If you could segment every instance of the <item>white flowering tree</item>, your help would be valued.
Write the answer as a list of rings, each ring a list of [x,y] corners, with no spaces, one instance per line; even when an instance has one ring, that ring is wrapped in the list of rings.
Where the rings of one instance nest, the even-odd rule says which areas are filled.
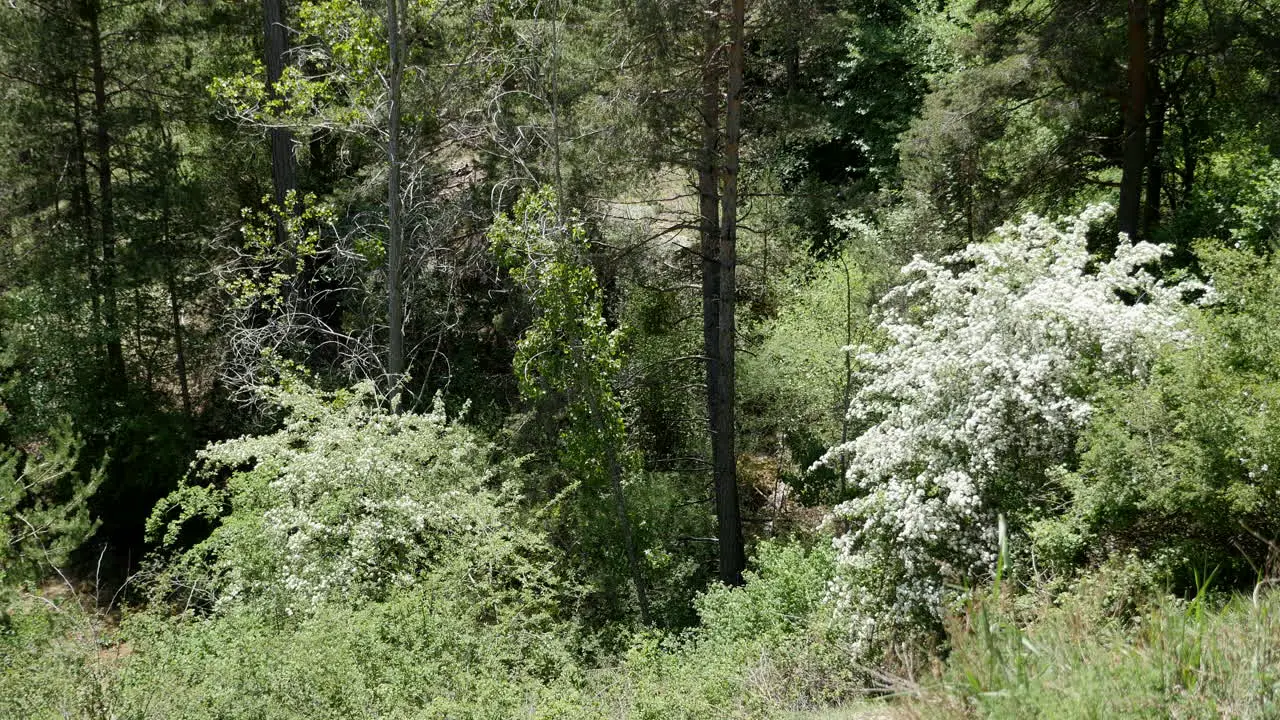
[[[1091,413],[1090,396],[1104,378],[1144,374],[1160,346],[1179,338],[1183,288],[1165,285],[1144,269],[1166,252],[1153,244],[1121,241],[1113,260],[1096,263],[1086,251],[1086,232],[1111,209],[1101,205],[1057,222],[1033,216],[999,229],[993,241],[975,244],[937,264],[918,257],[901,270],[908,279],[879,303],[884,348],[860,352],[859,390],[851,403],[850,416],[865,431],[826,456],[847,460],[847,479],[857,496],[834,509],[849,529],[835,541],[845,573],[831,589],[835,604],[852,618],[856,653],[870,652],[882,640],[936,626],[949,584],[983,580],[997,559],[996,518],[1005,514],[1015,531],[1055,501],[1054,468],[1072,460],[1077,435]]]
[[[334,393],[320,394],[293,377],[281,387],[267,389],[268,397],[284,410],[283,428],[271,434],[238,438],[207,446],[181,487],[159,503],[147,525],[150,536],[167,552],[158,587],[181,599],[221,611],[248,605],[270,613],[304,615],[327,603],[351,604],[383,600],[397,592],[414,591],[471,601],[477,612],[497,613],[499,607],[530,616],[558,592],[545,537],[519,519],[520,475],[518,460],[496,458],[495,449],[466,427],[447,418],[439,397],[428,414],[398,413],[377,404],[378,395],[371,382]],[[184,539],[191,525],[213,527],[208,536],[191,546]]]

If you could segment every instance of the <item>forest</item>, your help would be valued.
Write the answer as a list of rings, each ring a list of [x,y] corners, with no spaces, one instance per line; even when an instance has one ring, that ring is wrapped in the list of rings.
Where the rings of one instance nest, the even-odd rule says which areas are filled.
[[[533,719],[1280,718],[1280,0],[8,0],[0,5],[0,719]]]

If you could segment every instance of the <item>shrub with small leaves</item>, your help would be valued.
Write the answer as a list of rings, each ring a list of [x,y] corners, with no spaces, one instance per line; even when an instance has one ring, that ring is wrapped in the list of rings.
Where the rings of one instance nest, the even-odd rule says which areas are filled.
[[[467,428],[448,419],[439,398],[427,414],[397,413],[377,404],[378,395],[370,383],[323,396],[293,382],[269,392],[286,413],[283,427],[275,433],[214,444],[202,451],[188,479],[156,508],[147,526],[152,537],[173,553],[163,568],[161,587],[175,597],[200,599],[219,611],[246,604],[268,613],[305,613],[325,603],[352,604],[388,597],[392,591],[441,586],[498,616],[517,605],[529,613],[552,601],[558,587],[543,536],[522,521],[515,505],[519,489],[518,460],[496,458],[496,451]],[[207,538],[183,549],[184,530],[197,518],[215,526]]]
[[[1092,396],[1105,378],[1146,374],[1160,346],[1182,339],[1183,288],[1164,284],[1142,268],[1162,258],[1163,248],[1122,239],[1113,259],[1095,264],[1086,249],[1086,232],[1110,210],[1102,205],[1057,222],[1033,216],[1000,229],[992,242],[975,244],[940,263],[918,258],[902,269],[908,281],[888,294],[879,306],[887,347],[860,355],[860,387],[848,412],[867,430],[827,456],[848,458],[848,482],[861,494],[835,509],[850,530],[835,539],[845,574],[830,588],[836,605],[849,616],[859,652],[871,652],[881,640],[937,626],[948,584],[971,582],[989,573],[996,558],[996,517],[1003,512],[1015,533],[1061,496],[1047,472],[1073,458],[1077,435],[1090,416]]]
[[[1200,265],[1210,272],[1217,301],[1193,314],[1198,337],[1195,343],[1163,353],[1149,376],[1116,383],[1104,394],[1081,442],[1083,452],[1079,466],[1063,477],[1070,494],[1069,511],[1036,524],[1034,538],[1042,565],[1063,573],[1082,561],[1100,562],[1109,554],[1137,553],[1178,590],[1194,590],[1197,575],[1216,568],[1219,582],[1251,589],[1260,572],[1273,574],[1276,530],[1280,525],[1280,264],[1250,251],[1226,250],[1206,243],[1199,250]]]

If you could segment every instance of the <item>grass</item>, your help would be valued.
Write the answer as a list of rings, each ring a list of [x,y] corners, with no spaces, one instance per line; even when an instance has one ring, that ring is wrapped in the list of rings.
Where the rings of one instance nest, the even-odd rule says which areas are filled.
[[[753,632],[741,640],[686,644],[676,651],[633,651],[625,661],[548,684],[515,687],[504,674],[473,667],[465,688],[514,701],[507,709],[526,706],[533,718],[671,718],[778,717],[784,720],[884,720],[970,718],[1280,718],[1280,590],[1239,595],[1209,593],[1205,587],[1188,601],[1165,597],[1137,603],[1116,585],[1097,578],[1066,594],[989,592],[950,623],[950,651],[915,683],[903,681],[892,698],[854,700],[834,707],[797,711],[793,708],[849,699],[848,689],[825,697],[821,690],[836,677],[837,656],[795,652],[797,636],[777,645],[756,643]],[[291,690],[247,700],[238,717],[301,717],[300,705],[280,700],[287,696],[336,709],[343,703],[325,697],[385,691],[342,669],[359,659],[346,656],[358,637],[370,639],[371,665],[385,668],[378,677],[387,682],[423,657],[378,646],[379,626],[317,625],[313,630],[276,637],[268,627],[255,627],[247,641],[243,629],[215,624],[173,627],[168,645],[153,638],[136,657],[104,641],[115,633],[90,616],[69,598],[48,599],[30,595],[9,606],[0,639],[0,717],[112,717],[128,705],[137,717],[202,717],[211,701],[262,681]],[[507,712],[487,701],[440,710],[441,697],[419,708],[411,696],[426,687],[412,678],[396,686],[412,717],[502,717]],[[769,598],[732,596],[742,602],[723,606],[731,614],[758,608]],[[295,656],[314,672],[290,675],[283,658]],[[760,621],[734,615],[729,626],[760,628]],[[233,640],[251,643],[255,652],[237,652]],[[277,644],[280,649],[266,665],[259,656]],[[307,717],[326,717],[314,707]]]
[[[1133,613],[1109,611],[1105,589],[1095,588],[1047,603],[1029,613],[1019,613],[997,595],[976,603],[952,625],[950,656],[936,679],[907,704],[917,717],[1060,718],[1280,718],[1280,592],[1212,598],[1204,589],[1192,600],[1160,599]]]

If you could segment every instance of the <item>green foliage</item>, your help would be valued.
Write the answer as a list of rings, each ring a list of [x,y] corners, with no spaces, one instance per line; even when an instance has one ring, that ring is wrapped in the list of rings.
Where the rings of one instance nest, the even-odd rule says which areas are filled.
[[[147,532],[171,552],[157,587],[185,604],[194,599],[223,612],[245,605],[273,617],[315,611],[326,603],[351,604],[388,597],[391,591],[441,587],[475,604],[477,613],[495,616],[517,615],[533,622],[554,603],[561,584],[549,564],[547,546],[539,533],[521,520],[514,505],[522,488],[517,461],[495,459],[494,450],[466,428],[447,419],[440,400],[428,414],[395,413],[378,406],[371,384],[322,396],[294,381],[269,393],[285,412],[283,428],[272,434],[217,443],[201,452],[195,468],[181,486],[154,509]],[[183,532],[198,520],[214,527],[207,537],[185,548]]]
[[[785,458],[782,480],[799,489],[807,501],[834,497],[835,473],[829,468],[809,469],[828,449],[843,440],[853,372],[859,365],[852,351],[870,340],[873,330],[869,312],[873,279],[858,260],[856,250],[848,249],[838,257],[803,268],[782,284],[778,313],[743,333],[758,338],[738,359],[738,395],[742,418],[739,425],[747,448]]]
[[[603,480],[610,469],[604,465],[607,453],[617,453],[625,436],[620,405],[612,391],[612,381],[622,365],[618,347],[620,332],[606,327],[600,291],[593,269],[586,261],[587,242],[584,226],[575,222],[561,224],[554,191],[548,187],[521,197],[509,216],[498,216],[488,233],[495,253],[510,271],[513,280],[528,293],[538,312],[518,343],[514,364],[522,395],[534,401],[550,393],[563,393],[567,402],[570,429],[560,436],[566,463],[584,477]]]
[[[1178,245],[1189,258],[1194,258],[1194,241],[1212,238],[1226,245],[1263,254],[1273,252],[1279,247],[1276,228],[1280,226],[1280,163],[1270,150],[1258,146],[1242,136],[1224,143],[1226,147],[1207,158],[1200,173],[1201,180],[1183,208],[1161,231],[1171,243]]]
[[[913,711],[927,717],[1050,718],[1112,717],[1154,718],[1275,717],[1280,711],[1280,627],[1280,596],[1273,593],[1252,597],[1236,596],[1224,603],[1213,601],[1202,586],[1189,602],[1157,597],[1123,618],[1100,611],[1098,596],[1109,593],[1109,582],[1102,579],[1082,584],[1080,589],[1052,603],[1046,601],[1027,616],[1020,617],[994,596],[977,601],[951,627],[952,650],[940,678],[911,703]]]
[[[272,95],[268,95],[263,79],[266,73],[261,61],[255,59],[243,72],[214,78],[207,89],[215,99],[241,117],[256,123],[293,125],[320,122],[349,126],[367,123],[369,110],[383,100],[384,90],[381,74],[389,65],[389,55],[383,18],[369,6],[347,0],[322,0],[299,3],[296,9],[298,31],[314,43],[309,56],[312,66],[309,73],[294,65],[285,66]]]
[[[430,718],[508,718],[539,706],[544,684],[574,675],[578,662],[569,649],[575,634],[569,627],[552,622],[535,623],[519,618],[485,619],[487,607],[459,586],[424,586],[357,608],[324,604],[303,620],[282,624],[252,612],[234,611],[210,620],[173,620],[153,613],[133,617],[123,628],[137,649],[124,671],[115,701],[125,709],[150,718],[331,718],[335,720],[364,716]]]
[[[263,210],[244,209],[241,229],[244,240],[244,252],[238,272],[221,282],[221,290],[229,296],[232,307],[239,310],[254,308],[276,313],[284,309],[287,295],[301,279],[305,265],[315,262],[319,253],[321,229],[332,226],[336,219],[333,207],[318,202],[314,195],[301,196],[295,191],[289,191],[283,207],[274,206],[268,198],[263,198]],[[301,208],[301,212],[293,212],[289,208]]]
[[[1207,244],[1201,250],[1201,263],[1211,271],[1217,302],[1198,313],[1198,339],[1193,346],[1164,353],[1148,380],[1114,386],[1103,398],[1082,442],[1083,455],[1078,470],[1062,477],[1071,494],[1070,510],[1062,517],[1044,521],[1035,529],[1036,547],[1047,566],[1064,572],[1082,559],[1100,560],[1112,552],[1136,551],[1181,588],[1193,587],[1192,573],[1217,568],[1223,581],[1249,586],[1266,565],[1280,519],[1280,349],[1280,265],[1246,251],[1213,249]]]
[[[97,529],[98,523],[90,518],[88,500],[104,479],[101,467],[92,470],[82,478],[80,458],[83,443],[67,425],[53,427],[48,439],[24,452],[0,447],[0,587],[40,580],[46,574],[65,565],[73,552]]]
[[[1115,199],[1112,188],[1121,180],[1123,113],[1129,84],[1123,73],[1128,59],[1127,16],[1122,6],[1097,7],[1075,0],[1053,2],[1005,3],[953,2],[940,6],[924,26],[938,55],[921,111],[900,141],[905,204],[926,206],[934,219],[944,223],[955,242],[979,239],[1005,219],[1026,212],[1059,212],[1072,205]],[[1274,40],[1250,2],[1229,1],[1209,3],[1152,2],[1146,24],[1148,160],[1144,169],[1148,225],[1140,233],[1179,246],[1175,261],[1189,261],[1191,241],[1225,227],[1203,220],[1228,214],[1230,203],[1208,200],[1237,182],[1214,171],[1219,155],[1275,148],[1275,117],[1259,117],[1259,108],[1273,106],[1273,47]]]
[[[748,185],[756,188],[760,173],[775,175],[780,187],[787,229],[797,229],[801,241],[816,255],[827,258],[839,252],[839,230],[831,220],[849,208],[864,206],[875,192],[899,186],[898,140],[920,108],[933,62],[926,22],[936,11],[925,3],[897,0],[873,0],[869,2],[788,2],[763,5],[747,61],[756,74],[745,120],[755,136],[753,162],[744,164]],[[759,201],[751,199],[754,215]]]
[[[827,705],[852,695],[864,682],[848,664],[848,650],[822,601],[826,583],[835,576],[835,553],[827,547],[807,550],[797,544],[761,543],[746,575],[747,584],[740,588],[715,587],[697,601],[702,624],[677,638],[640,637],[620,667],[596,674],[594,683],[607,689],[603,706],[608,717],[673,718],[762,718]]]
[[[698,600],[705,626],[679,635],[639,634],[624,654],[594,664],[583,650],[591,649],[572,625],[545,618],[538,623],[518,614],[494,617],[487,607],[456,585],[426,583],[353,608],[349,603],[326,603],[291,619],[266,616],[245,604],[211,617],[171,616],[161,608],[128,616],[117,633],[100,633],[76,615],[31,602],[0,641],[6,673],[0,676],[0,711],[14,710],[22,717],[87,717],[268,719],[378,717],[494,719],[518,717],[600,720],[619,717],[702,720],[785,717],[789,711],[812,709],[848,697],[860,684],[844,662],[845,651],[821,602],[823,588],[835,571],[833,552],[826,548],[807,550],[795,544],[765,543],[742,588],[717,588]]]
[[[108,638],[98,633],[92,617],[73,598],[26,595],[10,602],[0,617],[0,717],[39,720],[82,718],[89,720],[112,717],[111,710],[119,704],[115,691],[116,674],[111,651],[100,644]]]
[[[697,634],[700,641],[710,643],[729,643],[760,639],[783,641],[794,634],[809,631],[814,623],[820,621],[826,610],[823,604],[828,587],[836,572],[835,550],[825,544],[811,549],[793,542],[768,541],[756,546],[752,560],[753,566],[744,576],[746,583],[742,588],[731,588],[720,585],[714,586],[701,596],[697,605],[701,621]]]
[[[263,80],[261,8],[251,3],[11,3],[0,16],[0,448],[0,501],[0,717],[146,718],[549,717],[748,718],[815,709],[879,675],[855,670],[940,626],[941,607],[993,568],[1007,584],[1051,578],[1058,592],[1084,567],[1104,569],[1029,619],[1039,595],[955,641],[952,682],[966,712],[1052,716],[1049,688],[1067,688],[1072,712],[1104,714],[1106,694],[1132,699],[1138,713],[1275,714],[1274,673],[1254,672],[1230,688],[1213,663],[1276,665],[1271,645],[1207,651],[1208,633],[1272,633],[1269,601],[1228,609],[1219,625],[1202,601],[1180,626],[1175,605],[1143,613],[1137,600],[1169,584],[1186,591],[1211,569],[1235,588],[1271,572],[1280,510],[1280,271],[1273,261],[1280,211],[1275,10],[1256,0],[1151,1],[1143,237],[1174,248],[1170,259],[1119,245],[1124,272],[1093,252],[1115,250],[1114,233],[1071,230],[1070,253],[1059,253],[1046,225],[1015,249],[981,240],[1000,221],[1110,196],[1120,175],[1127,53],[1125,9],[1073,0],[774,0],[753,4],[747,28],[738,240],[738,456],[753,563],[745,588],[705,587],[714,571],[697,241],[701,211],[688,186],[699,165],[721,151],[725,85],[727,23],[693,0],[627,3],[409,0],[398,5],[405,75],[396,109],[404,257],[389,263],[385,241],[390,59],[386,3],[322,0],[286,3],[284,71],[270,91]],[[145,527],[161,550],[117,595],[152,605],[124,610],[122,646],[72,588],[49,588],[47,568],[71,564],[96,527],[106,549],[100,598],[136,566],[146,511],[164,495]],[[1142,317],[1177,279],[1170,266],[1213,273],[1218,305],[1188,314],[1199,339],[1148,364],[1183,310],[1179,306],[1147,337]],[[382,372],[389,266],[401,264],[408,384],[396,408],[364,383]],[[890,268],[969,241],[969,253],[911,266],[923,273],[881,307],[892,322],[874,330],[866,319]],[[760,538],[825,513],[796,503],[843,503],[816,549]],[[429,399],[442,389],[507,434],[494,446]],[[1091,620],[1092,645],[1064,634],[1075,614]],[[758,525],[752,502],[770,486],[778,506]],[[647,585],[653,630],[630,622]],[[263,198],[288,175],[296,188],[278,207]],[[1202,237],[1243,252],[1189,252]],[[1016,556],[994,558],[1007,533]],[[280,384],[251,404],[264,377]],[[1144,636],[1134,618],[1168,627]]]
[[[546,400],[550,394],[563,401],[565,418],[558,434],[557,451],[562,469],[583,491],[577,494],[583,526],[576,528],[578,536],[600,539],[612,528],[620,542],[599,543],[600,549],[583,553],[587,556],[599,556],[610,544],[623,550],[643,617],[649,613],[644,580],[625,499],[623,479],[634,471],[634,454],[626,452],[626,432],[621,404],[612,384],[622,364],[619,348],[620,330],[609,330],[604,318],[601,294],[593,269],[586,261],[586,234],[582,224],[562,221],[554,190],[546,187],[522,196],[509,215],[497,217],[489,233],[494,252],[532,301],[536,314],[518,342],[513,362],[522,395],[529,401]],[[615,513],[609,513],[605,493],[611,493]]]

